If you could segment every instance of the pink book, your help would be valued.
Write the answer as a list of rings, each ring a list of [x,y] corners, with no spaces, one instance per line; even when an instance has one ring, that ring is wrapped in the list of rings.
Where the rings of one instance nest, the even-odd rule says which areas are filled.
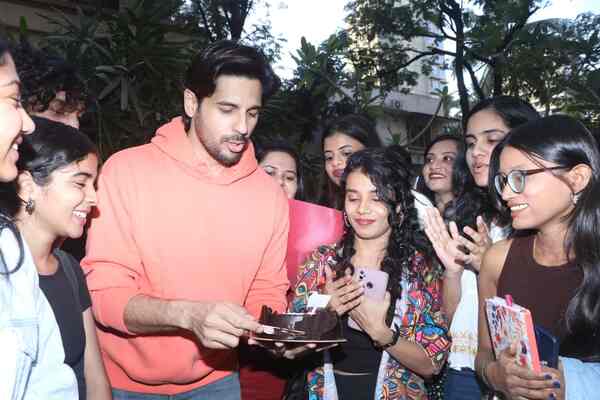
[[[512,302],[512,298],[506,295],[506,299],[496,297],[485,300],[486,311],[489,329],[492,343],[496,357],[505,349],[510,347],[514,342],[518,342],[517,360],[520,365],[528,368],[536,372],[541,372],[541,368],[531,312],[527,309]]]

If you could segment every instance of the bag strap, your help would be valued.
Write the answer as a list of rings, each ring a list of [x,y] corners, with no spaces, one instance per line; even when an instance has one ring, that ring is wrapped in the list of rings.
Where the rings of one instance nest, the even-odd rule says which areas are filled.
[[[78,310],[81,310],[81,305],[79,293],[79,285],[77,277],[74,268],[79,267],[77,261],[71,256],[67,253],[59,249],[55,249],[53,253],[57,258],[61,267],[63,270],[72,289]]]

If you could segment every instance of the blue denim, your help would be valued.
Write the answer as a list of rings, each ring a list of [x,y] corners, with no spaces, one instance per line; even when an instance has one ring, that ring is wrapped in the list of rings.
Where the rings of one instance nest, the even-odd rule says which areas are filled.
[[[209,384],[190,391],[173,395],[149,394],[133,392],[115,389],[112,390],[113,400],[216,400],[241,400],[239,377],[236,372],[228,376]]]
[[[599,395],[598,390],[598,385],[600,382],[600,363],[584,363],[579,360],[571,358],[561,357],[566,387],[566,398],[569,400],[580,400],[597,399]]]
[[[444,400],[480,400],[482,397],[482,389],[474,371],[469,369],[459,370],[449,368],[444,387]]]

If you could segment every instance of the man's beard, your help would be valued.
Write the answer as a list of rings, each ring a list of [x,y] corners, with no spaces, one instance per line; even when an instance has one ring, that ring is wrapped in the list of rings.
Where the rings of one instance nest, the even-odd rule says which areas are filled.
[[[199,135],[199,140],[205,148],[208,154],[214,159],[222,165],[226,167],[230,167],[238,163],[243,155],[248,145],[249,140],[248,136],[236,134],[223,138],[217,143],[206,140],[203,136]],[[244,142],[244,149],[238,153],[230,152],[226,149],[222,149],[220,146],[227,143],[229,141]]]

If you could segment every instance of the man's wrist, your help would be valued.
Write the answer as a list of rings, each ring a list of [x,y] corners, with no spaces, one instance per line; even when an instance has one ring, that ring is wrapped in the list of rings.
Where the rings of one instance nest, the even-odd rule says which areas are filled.
[[[192,310],[191,303],[187,301],[183,300],[171,300],[167,302],[167,309],[166,311],[167,317],[171,324],[176,327],[181,329],[190,330],[192,329]]]

